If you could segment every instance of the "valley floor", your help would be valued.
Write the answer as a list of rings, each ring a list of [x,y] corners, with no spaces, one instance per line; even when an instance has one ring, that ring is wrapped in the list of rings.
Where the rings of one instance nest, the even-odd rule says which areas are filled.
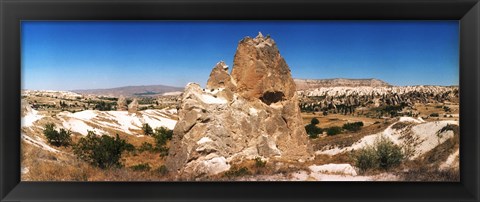
[[[306,124],[314,117],[320,120],[320,127],[340,126],[348,122],[362,121],[365,125],[359,132],[346,132],[332,136],[324,134],[315,139],[310,139],[315,151],[315,158],[306,162],[281,162],[271,158],[267,161],[249,160],[233,166],[231,170],[214,176],[191,179],[179,179],[162,171],[163,159],[158,153],[146,151],[129,152],[122,155],[123,168],[100,169],[78,159],[73,154],[71,147],[56,147],[48,144],[42,133],[45,124],[50,123],[71,130],[74,135],[73,142],[85,136],[89,130],[101,134],[117,134],[128,142],[138,148],[145,142],[154,144],[153,138],[142,134],[142,124],[147,123],[153,127],[166,127],[172,130],[176,122],[176,110],[147,110],[131,113],[124,111],[107,111],[87,110],[74,113],[62,112],[53,115],[35,110],[29,111],[22,119],[22,180],[29,181],[156,181],[189,180],[226,181],[234,180],[259,181],[420,181],[459,181],[458,119],[454,118],[431,119],[425,120],[421,118],[403,117],[380,119],[334,114],[325,116],[313,113],[302,114]],[[409,150],[408,158],[396,167],[388,170],[376,169],[361,172],[355,165],[354,152],[373,144],[380,135]],[[133,169],[138,164],[148,164],[149,168],[145,170]]]

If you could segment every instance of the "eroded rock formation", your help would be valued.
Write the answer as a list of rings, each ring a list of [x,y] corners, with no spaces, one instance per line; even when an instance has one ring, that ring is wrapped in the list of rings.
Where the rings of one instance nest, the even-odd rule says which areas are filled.
[[[179,121],[175,127],[173,139],[171,143],[169,155],[166,160],[166,166],[173,172],[178,172],[179,176],[195,178],[199,176],[216,174],[229,170],[232,165],[246,159],[253,159],[257,157],[287,161],[299,161],[306,160],[312,157],[312,153],[302,121],[294,82],[291,76],[289,67],[281,56],[274,41],[268,37],[264,37],[260,35],[255,38],[247,37],[240,41],[234,59],[234,64],[231,77],[228,73],[228,67],[223,62],[219,62],[213,69],[207,84],[207,88],[203,89],[197,84],[191,83],[186,86],[182,99],[179,114]]]
[[[117,111],[127,111],[128,107],[127,106],[127,102],[125,97],[124,96],[120,96],[117,102]]]
[[[139,110],[138,109],[139,104],[137,99],[135,98],[128,106],[128,112],[131,113],[135,113]]]
[[[342,86],[343,87],[387,87],[392,86],[386,82],[383,81],[378,79],[350,79],[340,78],[336,78],[334,79],[294,79],[294,80],[296,84],[297,90],[313,90],[319,88],[325,88]]]
[[[363,86],[357,87],[338,86],[334,87],[324,87],[301,91],[298,91],[302,109],[308,109],[312,111],[334,111],[347,114],[353,113],[357,107],[367,107],[369,108],[391,106],[414,106],[415,103],[440,103],[449,102],[458,103],[459,93],[459,88],[454,86],[399,86],[379,87]]]

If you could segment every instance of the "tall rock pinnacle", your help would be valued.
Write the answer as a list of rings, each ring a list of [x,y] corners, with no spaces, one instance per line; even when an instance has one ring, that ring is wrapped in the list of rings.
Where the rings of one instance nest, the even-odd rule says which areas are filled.
[[[179,120],[174,129],[174,134],[166,164],[169,170],[185,178],[194,178],[207,175],[214,175],[229,170],[231,166],[240,163],[245,160],[261,157],[270,161],[295,162],[310,159],[313,153],[303,125],[295,89],[295,84],[291,76],[289,67],[281,56],[274,41],[270,37],[265,38],[260,34],[255,38],[247,37],[240,41],[234,59],[234,64],[231,75],[228,74],[228,66],[223,62],[219,62],[212,70],[206,89],[202,89],[198,84],[191,83],[186,86],[179,111]]]
[[[232,71],[232,76],[236,83],[238,88],[237,92],[247,99],[255,98],[268,99],[268,102],[273,102],[279,100],[292,98],[296,91],[294,81],[291,76],[290,70],[287,64],[281,55],[273,39],[269,38],[265,39],[260,32],[257,37],[252,39],[248,37],[243,39],[239,44],[234,59],[234,67]]]

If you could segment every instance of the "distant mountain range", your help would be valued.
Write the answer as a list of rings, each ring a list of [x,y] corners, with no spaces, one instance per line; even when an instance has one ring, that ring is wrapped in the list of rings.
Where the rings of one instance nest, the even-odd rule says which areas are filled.
[[[72,92],[87,95],[87,94],[92,95],[112,96],[115,97],[123,96],[128,97],[155,96],[162,95],[165,93],[183,91],[185,88],[162,85],[143,85],[141,86],[129,86],[113,88],[103,89],[92,89],[76,90],[72,90]]]
[[[294,81],[296,85],[297,90],[305,90],[318,88],[333,87],[366,87],[364,86],[373,87],[386,87],[393,86],[388,83],[384,81],[377,79],[351,79],[339,78],[336,78],[332,79],[294,79]]]

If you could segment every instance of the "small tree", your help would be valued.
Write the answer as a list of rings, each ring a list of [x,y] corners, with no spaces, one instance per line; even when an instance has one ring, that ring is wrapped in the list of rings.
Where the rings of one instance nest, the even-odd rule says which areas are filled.
[[[160,128],[156,128],[155,131],[154,137],[156,141],[156,145],[159,146],[164,146],[167,142],[167,141],[172,139],[173,134],[173,130],[169,130],[168,128],[162,127],[158,127]]]
[[[98,136],[92,131],[88,131],[88,135],[85,137],[80,139],[78,143],[74,148],[74,154],[79,158],[88,162],[93,165],[103,169],[113,167],[122,167],[120,160],[123,151],[130,151],[134,150],[134,146],[121,139],[117,134],[115,138],[106,135]]]
[[[319,124],[319,120],[316,118],[312,118],[311,121],[311,123],[305,126],[305,129],[309,137],[313,139],[318,138],[319,135],[317,135],[323,132],[323,130],[315,125]]]
[[[163,156],[167,156],[168,154],[169,149],[166,146],[167,141],[172,139],[173,135],[173,130],[169,130],[168,128],[162,127],[158,127],[160,128],[156,128],[153,136],[155,139],[155,150],[160,152],[160,155]]]
[[[55,129],[55,125],[53,123],[49,123],[45,125],[45,130],[44,128],[43,133],[46,137],[48,142],[53,145],[58,147],[61,146],[68,146],[71,142],[71,131],[61,128],[59,132]]]
[[[148,123],[146,123],[142,125],[142,129],[145,135],[146,135],[150,136],[154,134],[154,131],[153,130]]]

